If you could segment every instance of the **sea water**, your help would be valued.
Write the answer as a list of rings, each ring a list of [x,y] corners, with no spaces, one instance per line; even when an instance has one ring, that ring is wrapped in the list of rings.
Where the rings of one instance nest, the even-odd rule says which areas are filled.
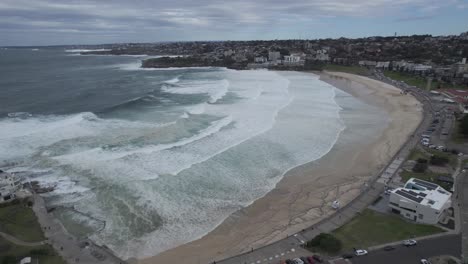
[[[64,48],[16,49],[0,50],[0,167],[23,176],[25,181],[37,181],[44,186],[55,186],[55,191],[43,195],[47,204],[56,208],[55,214],[69,231],[78,236],[88,237],[99,243],[105,244],[124,258],[150,256],[201,237],[211,231],[233,212],[247,206],[273,189],[288,169],[320,158],[332,148],[345,126],[340,117],[341,107],[335,102],[336,88],[307,73],[262,71],[238,71],[221,68],[140,69],[141,58],[125,56],[69,56],[75,52]]]

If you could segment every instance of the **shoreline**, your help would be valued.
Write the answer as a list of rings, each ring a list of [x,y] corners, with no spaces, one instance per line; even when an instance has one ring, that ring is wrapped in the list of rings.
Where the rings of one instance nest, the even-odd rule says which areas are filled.
[[[257,248],[273,242],[299,231],[329,216],[334,212],[329,204],[337,198],[343,206],[358,196],[369,179],[383,168],[414,131],[421,120],[421,106],[414,97],[400,94],[400,90],[392,86],[364,77],[342,73],[326,73],[320,74],[320,79],[351,95],[360,101],[383,110],[389,114],[389,123],[371,141],[369,137],[356,140],[353,136],[366,131],[351,131],[347,128],[342,133],[338,141],[327,154],[319,159],[294,168],[286,172],[283,178],[273,190],[247,207],[242,209],[228,217],[224,222],[202,238],[163,252],[155,256],[138,260],[139,263],[157,263],[177,259],[182,263],[193,263],[194,259],[206,263],[222,259],[248,251],[252,248]],[[402,97],[398,100],[393,100],[394,97]]]

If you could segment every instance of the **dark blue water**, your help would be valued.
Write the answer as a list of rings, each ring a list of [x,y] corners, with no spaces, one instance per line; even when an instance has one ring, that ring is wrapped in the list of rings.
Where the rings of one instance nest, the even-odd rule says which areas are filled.
[[[35,50],[17,48],[19,49],[0,49],[0,117],[5,117],[8,113],[25,112],[33,114],[67,114],[83,112],[91,112],[104,115],[110,111],[120,111],[124,108],[128,110],[165,104],[176,104],[197,103],[197,98],[164,93],[160,89],[163,82],[180,75],[180,71],[134,71],[124,70],[130,67],[138,67],[142,58],[136,57],[114,56],[81,56],[76,53],[67,52],[63,49],[52,48]],[[185,74],[191,71],[184,70]],[[141,99],[136,101],[128,102],[136,99]]]

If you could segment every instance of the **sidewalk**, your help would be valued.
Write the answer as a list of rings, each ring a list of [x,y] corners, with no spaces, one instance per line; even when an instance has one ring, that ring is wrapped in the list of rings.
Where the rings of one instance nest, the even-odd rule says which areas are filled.
[[[0,231],[0,236],[12,243],[21,246],[38,246],[46,244],[46,241],[33,242],[29,242],[23,241],[15,237],[5,233],[1,232]]]
[[[57,219],[52,215],[48,213],[43,199],[37,194],[33,194],[34,202],[33,209],[48,241],[46,242],[52,245],[59,255],[61,255],[67,263],[87,263],[91,264],[100,263],[104,264],[125,263],[119,259],[109,252],[95,245],[88,241],[80,241],[71,236]]]

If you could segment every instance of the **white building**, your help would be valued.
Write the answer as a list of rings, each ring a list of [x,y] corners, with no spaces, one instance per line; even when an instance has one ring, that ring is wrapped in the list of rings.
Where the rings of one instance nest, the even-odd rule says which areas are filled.
[[[413,178],[412,178],[406,182],[404,188],[398,188],[390,192],[389,205],[393,212],[397,213],[408,219],[418,222],[428,224],[437,224],[446,211],[451,205],[451,193],[436,184]]]
[[[0,170],[0,203],[4,203],[5,202],[10,201],[16,198],[16,193],[21,187],[21,182],[15,178],[12,174],[4,172]]]
[[[297,54],[290,54],[292,55],[284,56],[284,63],[287,64],[299,64],[301,61],[301,56]]]
[[[315,60],[322,61],[328,61],[330,60],[327,49],[316,50]]]
[[[379,68],[385,70],[387,70],[389,68],[390,62],[388,61],[386,62],[377,62],[376,66],[374,67]]]
[[[263,63],[267,62],[267,58],[263,57],[255,57],[254,60],[255,63]]]

